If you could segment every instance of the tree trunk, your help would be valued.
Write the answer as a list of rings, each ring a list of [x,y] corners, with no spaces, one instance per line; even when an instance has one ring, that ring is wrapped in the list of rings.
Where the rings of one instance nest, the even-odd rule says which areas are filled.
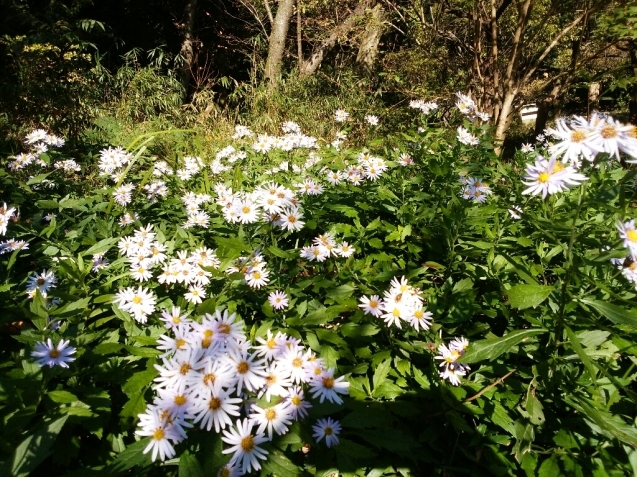
[[[180,71],[181,80],[184,88],[185,101],[189,98],[189,93],[192,76],[192,71],[194,60],[194,49],[193,45],[195,41],[194,36],[194,29],[198,0],[189,0],[186,4],[184,16],[185,16],[183,25],[181,26],[183,33],[183,39],[180,51],[180,55],[184,58]]]
[[[600,90],[600,83],[594,82],[589,84],[588,91],[588,106],[587,113],[589,118],[593,111],[599,110]]]
[[[506,138],[507,130],[512,118],[513,109],[513,104],[517,95],[517,90],[508,89],[505,93],[496,125],[495,138],[496,143],[495,152],[498,156],[502,151],[502,147]]]
[[[345,20],[341,24],[337,25],[331,33],[312,53],[309,59],[301,66],[300,73],[301,76],[310,76],[316,72],[320,66],[325,56],[336,44],[339,37],[347,33],[355,26],[357,21],[365,14],[366,9],[374,3],[374,0],[365,0],[359,4]]]
[[[562,91],[562,85],[557,83],[552,86],[551,92],[538,103],[538,111],[535,126],[535,136],[542,134],[551,115],[554,111],[557,98],[559,97]]]
[[[264,79],[269,82],[269,86],[275,89],[278,87],[278,83],[281,72],[281,67],[290,21],[294,8],[295,0],[279,0],[279,4],[270,35],[269,42],[268,56],[266,61]]]
[[[371,19],[362,37],[356,61],[368,75],[373,72],[378,52],[379,43],[384,29],[384,24],[385,12],[382,5],[378,4],[371,10]]]

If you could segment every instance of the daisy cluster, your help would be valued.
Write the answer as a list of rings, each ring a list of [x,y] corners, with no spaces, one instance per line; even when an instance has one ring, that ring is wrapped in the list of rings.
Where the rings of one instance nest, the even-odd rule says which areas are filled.
[[[232,266],[227,268],[226,272],[230,274],[237,273],[244,275],[244,282],[251,287],[258,289],[266,285],[269,281],[269,272],[266,268],[267,264],[264,257],[261,253],[259,249],[257,249],[249,257],[240,257],[236,260],[234,262]]]
[[[258,446],[286,433],[293,422],[306,417],[311,404],[306,397],[306,392],[319,401],[342,402],[341,395],[347,395],[349,385],[342,377],[334,377],[334,369],[325,367],[323,360],[299,344],[300,340],[279,333],[275,335],[270,331],[254,345],[247,340],[243,322],[227,311],[202,315],[199,320],[192,319],[174,307],[170,312],[164,311],[161,318],[171,333],[159,337],[157,348],[163,352],[161,365],[154,365],[159,372],[153,387],[156,394],[153,404],[148,405],[145,413],[140,414],[137,435],[151,437],[144,454],[152,450],[152,459],[159,457],[162,461],[175,455],[174,445],[188,438],[186,430],[198,424],[200,428],[222,434],[222,439],[227,445],[223,452],[232,456],[227,468],[231,475],[241,475],[261,467],[259,460],[267,459],[268,451]],[[322,427],[328,446],[339,442],[336,436],[341,427],[337,422],[333,421]]]
[[[192,192],[188,192],[183,195],[181,199],[185,207],[187,213],[188,219],[182,226],[185,229],[197,226],[207,228],[209,225],[210,216],[207,212],[201,209],[201,205],[210,202],[213,198],[207,194],[196,194]]]
[[[315,238],[312,245],[303,247],[300,253],[301,258],[304,258],[310,261],[324,262],[328,257],[341,257],[346,258],[351,256],[356,252],[355,248],[350,245],[345,241],[337,243],[334,237],[329,233],[326,233]]]
[[[228,146],[217,152],[214,160],[210,163],[210,168],[213,175],[221,174],[221,173],[231,169],[230,165],[246,158],[248,154],[244,151],[238,151],[232,146]],[[222,160],[226,160],[228,164],[224,164]]]
[[[426,102],[421,99],[411,100],[408,107],[415,109],[419,109],[423,114],[428,114],[432,111],[438,109],[437,103],[433,102]]]
[[[610,260],[621,272],[623,276],[637,287],[637,229],[635,225],[635,220],[631,220],[624,222],[619,222],[616,227],[617,227],[620,237],[623,241],[623,245],[627,249],[629,256],[624,259],[614,258]]]
[[[465,116],[472,121],[477,118],[484,122],[488,122],[491,116],[489,113],[483,112],[478,111],[477,106],[472,98],[469,96],[459,92],[457,92],[456,95],[458,99],[456,103],[456,106],[460,111]]]
[[[624,125],[610,117],[600,115],[595,112],[589,120],[579,117],[575,117],[569,122],[564,118],[556,120],[556,128],[550,128],[546,130],[547,135],[557,138],[559,142],[549,143],[548,148],[550,155],[549,160],[537,155],[534,164],[527,165],[523,183],[529,187],[522,194],[541,195],[544,199],[548,195],[558,193],[581,184],[587,177],[579,172],[583,160],[593,163],[599,153],[606,153],[619,160],[621,151],[633,158],[625,162],[633,163],[637,162],[637,127],[630,125]]]
[[[523,183],[529,187],[521,193],[536,195],[542,194],[542,198],[546,198],[546,196],[560,192],[579,185],[589,178],[578,172],[576,168],[569,164],[559,160],[554,156],[547,160],[543,157],[537,154],[535,164],[527,164]]]
[[[215,191],[217,195],[216,204],[221,207],[224,219],[230,223],[240,223],[245,224],[254,223],[262,220],[289,231],[297,231],[302,229],[304,225],[303,219],[303,210],[294,191],[274,182],[268,182],[251,192],[240,191],[235,193],[228,187],[220,183],[215,186]],[[305,183],[300,189],[305,191],[307,185],[311,190],[314,185]]]
[[[98,163],[98,167],[102,175],[108,176],[113,182],[119,182],[121,178],[125,167],[132,161],[133,157],[130,153],[120,146],[115,148],[110,147],[102,150],[99,153],[100,158]]]
[[[8,164],[8,168],[13,171],[24,169],[33,163],[42,167],[46,167],[47,163],[43,160],[39,158],[40,155],[46,153],[50,147],[58,148],[63,146],[65,142],[63,138],[53,135],[42,129],[36,129],[26,135],[25,140],[26,145],[30,147],[30,151],[26,153],[21,153],[15,156],[12,156],[13,160]]]
[[[177,177],[183,181],[187,181],[191,179],[199,173],[203,169],[204,165],[203,160],[198,156],[184,156],[183,160],[184,162],[184,167],[180,168],[176,172]]]
[[[394,325],[402,329],[402,322],[408,323],[418,331],[422,328],[424,330],[428,330],[431,325],[433,317],[433,313],[425,311],[420,289],[410,286],[405,276],[398,280],[395,276],[390,283],[390,288],[383,293],[383,298],[377,295],[373,295],[369,297],[365,296],[361,297],[359,306],[367,314],[383,319],[388,326]]]
[[[258,135],[256,141],[252,144],[252,149],[260,153],[267,153],[272,150],[279,150],[287,152],[297,149],[318,149],[318,142],[316,138],[302,133],[300,126],[296,122],[288,121],[282,125],[283,136],[272,136],[265,134]]]
[[[569,122],[563,118],[556,120],[556,128],[548,128],[546,132],[561,141],[548,147],[552,157],[563,156],[563,160],[572,164],[578,164],[581,157],[592,163],[598,153],[606,153],[619,160],[621,151],[633,158],[630,162],[637,162],[637,126],[623,124],[609,116],[603,116],[595,112],[588,121],[582,117],[576,116]]]
[[[472,200],[479,203],[483,203],[487,201],[487,196],[492,194],[492,191],[487,183],[482,178],[465,177],[461,177],[460,182],[463,186],[460,196],[468,200]]]
[[[26,241],[22,240],[17,240],[12,238],[5,241],[0,242],[0,255],[18,250],[28,249],[29,245]]]
[[[449,345],[441,344],[438,349],[439,355],[434,358],[440,360],[441,360],[440,367],[445,367],[440,374],[440,378],[448,379],[451,384],[456,385],[460,385],[460,378],[465,376],[470,369],[468,365],[456,362],[460,357],[464,355],[469,343],[464,337],[456,338],[449,343]]]
[[[457,127],[457,140],[463,144],[468,145],[479,145],[479,139],[462,126]]]
[[[385,171],[389,168],[383,158],[373,156],[366,152],[361,152],[357,159],[357,164],[353,164],[348,166],[345,171],[336,171],[325,169],[324,170],[328,182],[333,185],[337,185],[345,181],[357,186],[367,180],[374,181],[382,176]]]
[[[145,282],[155,278],[160,284],[171,285],[177,283],[188,287],[184,297],[187,301],[197,304],[202,302],[206,295],[205,287],[210,283],[211,272],[204,270],[208,267],[217,268],[220,263],[214,251],[205,247],[201,247],[191,252],[186,250],[176,251],[176,257],[169,258],[166,254],[167,247],[156,239],[152,224],[148,224],[145,228],[141,228],[135,231],[133,235],[124,237],[119,241],[118,246],[120,253],[128,258],[130,276],[136,281]],[[115,301],[121,309],[130,313],[138,322],[145,323],[149,314],[154,313],[156,302],[156,296],[150,291],[140,286],[136,290],[130,287],[118,292]],[[161,272],[156,278],[153,271],[157,268],[162,268]]]

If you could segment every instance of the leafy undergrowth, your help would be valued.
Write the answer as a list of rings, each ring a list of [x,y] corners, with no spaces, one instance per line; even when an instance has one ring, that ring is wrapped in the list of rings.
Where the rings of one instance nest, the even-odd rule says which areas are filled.
[[[624,161],[635,148],[634,131],[607,120],[565,125],[562,146],[527,146],[506,164],[494,155],[488,126],[461,96],[459,107],[467,116],[457,132],[435,127],[435,104],[414,103],[423,112],[405,132],[370,139],[363,148],[348,144],[348,130],[365,126],[373,137],[375,118],[355,118],[337,111],[342,132],[326,141],[303,135],[295,123],[285,123],[282,136],[258,136],[243,126],[215,157],[200,157],[199,140],[191,131],[165,131],[139,136],[124,148],[111,147],[71,159],[61,140],[37,132],[27,138],[32,152],[6,160],[0,176],[5,204],[0,225],[9,239],[2,244],[2,347],[0,447],[3,475],[115,476],[124,474],[197,476],[240,475],[239,469],[261,475],[541,475],[623,475],[634,470],[636,329],[634,258],[637,236],[632,218],[634,167]],[[191,138],[159,158],[152,146],[159,137],[165,144],[173,134]],[[612,138],[622,151],[622,162],[612,157]],[[214,414],[223,403],[227,414]]]

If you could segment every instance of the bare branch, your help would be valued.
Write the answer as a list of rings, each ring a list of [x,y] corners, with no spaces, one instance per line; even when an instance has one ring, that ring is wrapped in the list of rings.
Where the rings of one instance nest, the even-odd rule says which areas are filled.
[[[269,2],[269,0],[264,0],[264,3],[269,20],[271,25],[274,23],[274,19],[272,13]]]

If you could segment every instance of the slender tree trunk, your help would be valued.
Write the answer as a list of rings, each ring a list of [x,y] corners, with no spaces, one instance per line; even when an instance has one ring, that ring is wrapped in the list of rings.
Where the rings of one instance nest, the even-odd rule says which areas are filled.
[[[356,61],[362,67],[366,74],[370,74],[373,72],[378,52],[379,43],[384,29],[384,24],[385,12],[381,4],[377,4],[371,11],[371,18],[365,32],[362,37]]]
[[[373,0],[366,0],[357,5],[350,15],[347,16],[343,22],[336,26],[329,36],[313,51],[308,61],[303,64],[300,72],[301,76],[309,76],[315,73],[320,66],[325,56],[336,44],[340,36],[344,35],[348,32],[355,26],[357,21],[364,16],[366,9],[373,4]]]
[[[297,54],[298,58],[299,70],[300,70],[303,64],[303,59],[302,36],[302,19],[301,4],[301,0],[297,0],[297,12],[296,17],[297,25],[296,23],[297,43]]]
[[[277,10],[269,40],[268,56],[266,61],[264,79],[269,82],[270,87],[277,89],[278,83],[281,72],[281,66],[283,57],[285,50],[285,45],[291,17],[294,9],[295,0],[279,0],[279,5]]]
[[[192,78],[192,70],[195,56],[194,51],[194,29],[197,7],[198,0],[189,0],[186,4],[184,16],[184,22],[182,26],[183,35],[183,39],[180,51],[180,54],[183,58],[183,63],[180,72],[181,80],[184,88],[185,100],[189,98],[190,85]]]

